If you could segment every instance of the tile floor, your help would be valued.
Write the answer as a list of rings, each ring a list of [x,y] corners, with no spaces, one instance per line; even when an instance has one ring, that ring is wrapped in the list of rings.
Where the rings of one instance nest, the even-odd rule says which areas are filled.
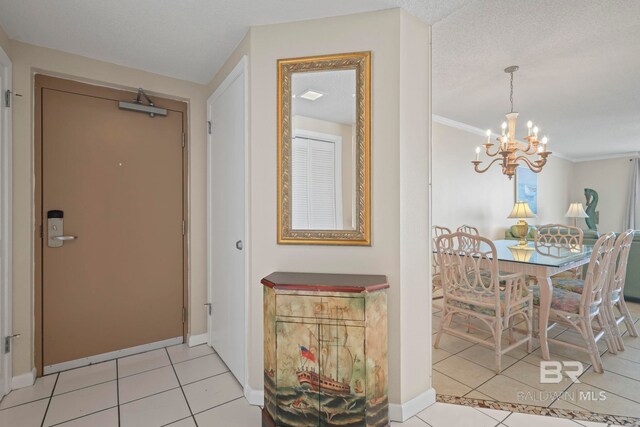
[[[33,386],[12,392],[0,402],[0,427],[32,427],[53,426],[76,427],[148,426],[195,427],[257,427],[261,425],[260,408],[249,405],[243,396],[240,386],[214,351],[205,345],[190,348],[185,345],[178,345],[68,371],[39,378]],[[480,427],[506,426],[511,427],[543,426],[556,427],[603,427],[607,424],[579,422],[562,419],[442,403],[436,403],[404,423],[390,423],[395,427],[458,427],[474,425]]]
[[[39,378],[33,386],[13,391],[0,402],[0,427],[42,427],[53,426],[76,427],[109,427],[114,426],[131,427],[161,426],[182,427],[207,426],[228,426],[247,427],[260,425],[260,408],[248,405],[241,387],[215,352],[205,345],[190,348],[185,345],[178,345],[71,370]]]
[[[623,327],[626,350],[616,355],[608,353],[604,339],[599,342],[605,373],[597,374],[591,369],[589,357],[584,353],[550,343],[551,359],[560,361],[577,360],[584,362],[585,372],[579,377],[580,383],[574,384],[568,377],[558,384],[541,384],[539,377],[540,348],[536,339],[533,353],[527,354],[524,345],[504,355],[502,359],[503,373],[497,376],[494,371],[494,350],[463,339],[444,334],[439,349],[433,349],[433,384],[438,394],[544,407],[596,412],[601,414],[620,415],[640,418],[640,338],[629,337]],[[549,334],[563,340],[581,343],[581,337],[576,333],[555,327]],[[434,305],[434,335],[440,320],[441,300],[435,300]],[[640,304],[628,304],[640,329]],[[490,339],[491,333],[472,329],[474,334],[482,339]],[[468,329],[461,320],[456,327]],[[599,399],[600,392],[605,392],[606,400]]]

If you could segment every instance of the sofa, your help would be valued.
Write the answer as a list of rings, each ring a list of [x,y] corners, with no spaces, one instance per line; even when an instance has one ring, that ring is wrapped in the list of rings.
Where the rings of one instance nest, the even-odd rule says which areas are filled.
[[[628,260],[627,273],[624,296],[627,301],[640,302],[640,230],[636,230]],[[593,245],[600,236],[599,232],[591,230],[583,230],[584,234],[584,244]],[[519,240],[519,236],[515,227],[511,227],[505,231],[505,239],[510,240]],[[528,231],[527,240],[534,241],[536,229],[535,226],[530,226]]]

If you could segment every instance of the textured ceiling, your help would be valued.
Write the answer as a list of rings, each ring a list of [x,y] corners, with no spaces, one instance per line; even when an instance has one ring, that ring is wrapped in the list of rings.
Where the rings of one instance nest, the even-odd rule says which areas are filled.
[[[355,124],[356,102],[355,96],[356,88],[356,70],[332,71],[294,73],[292,77],[292,93],[296,96],[292,101],[292,115],[299,115],[326,121],[344,124]],[[314,101],[310,101],[299,96],[308,90],[313,90],[325,95]]]
[[[640,151],[640,0],[479,0],[459,10],[433,26],[433,110],[435,114],[484,129],[491,128],[497,132],[505,114],[509,109],[509,76],[503,72],[504,67],[515,64],[521,68],[515,75],[515,110],[520,112],[519,134],[524,135],[526,120],[534,120],[550,139],[549,148],[576,159]]]
[[[400,7],[429,23],[435,23],[472,0],[179,0],[0,0],[0,24],[12,39],[196,82],[207,83],[221,66],[251,26],[256,25],[294,21]]]

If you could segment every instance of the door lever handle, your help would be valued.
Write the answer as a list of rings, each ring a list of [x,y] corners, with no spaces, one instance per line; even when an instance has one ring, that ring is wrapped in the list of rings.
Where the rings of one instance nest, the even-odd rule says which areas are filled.
[[[66,235],[62,235],[64,236],[56,236],[51,238],[54,240],[63,241],[67,241],[74,240],[78,239],[78,236]]]

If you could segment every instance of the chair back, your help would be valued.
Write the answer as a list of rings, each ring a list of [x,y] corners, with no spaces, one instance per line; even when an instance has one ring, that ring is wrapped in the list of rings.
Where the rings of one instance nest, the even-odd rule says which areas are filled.
[[[447,234],[451,234],[451,230],[447,227],[434,225],[432,228],[432,240],[433,244],[432,253],[432,274],[439,274],[439,269],[438,258],[436,254],[437,244],[436,245],[437,238],[443,235]]]
[[[584,238],[584,233],[580,228],[558,224],[549,224],[539,226],[535,234],[535,240],[534,240],[536,249],[542,249],[545,253],[544,249],[548,249],[552,247],[561,247],[570,249],[582,250],[582,246]]]
[[[583,314],[587,314],[602,303],[602,292],[608,288],[607,282],[610,276],[609,273],[611,266],[613,254],[615,246],[615,233],[608,233],[598,239],[594,246],[593,250],[587,270],[581,302]]]
[[[486,306],[499,312],[500,302],[499,273],[497,251],[493,242],[488,239],[478,236],[460,232],[443,235],[437,238],[436,245],[442,277],[442,285],[445,303],[449,300],[455,300],[459,301],[472,300],[474,305]]]
[[[478,228],[464,224],[464,225],[461,226],[457,228],[457,232],[460,232],[476,236],[480,235]]]
[[[616,240],[609,270],[609,288],[605,294],[605,298],[610,298],[612,294],[616,297],[622,297],[624,289],[626,278],[627,267],[629,255],[634,237],[634,230],[630,229],[620,234]]]

